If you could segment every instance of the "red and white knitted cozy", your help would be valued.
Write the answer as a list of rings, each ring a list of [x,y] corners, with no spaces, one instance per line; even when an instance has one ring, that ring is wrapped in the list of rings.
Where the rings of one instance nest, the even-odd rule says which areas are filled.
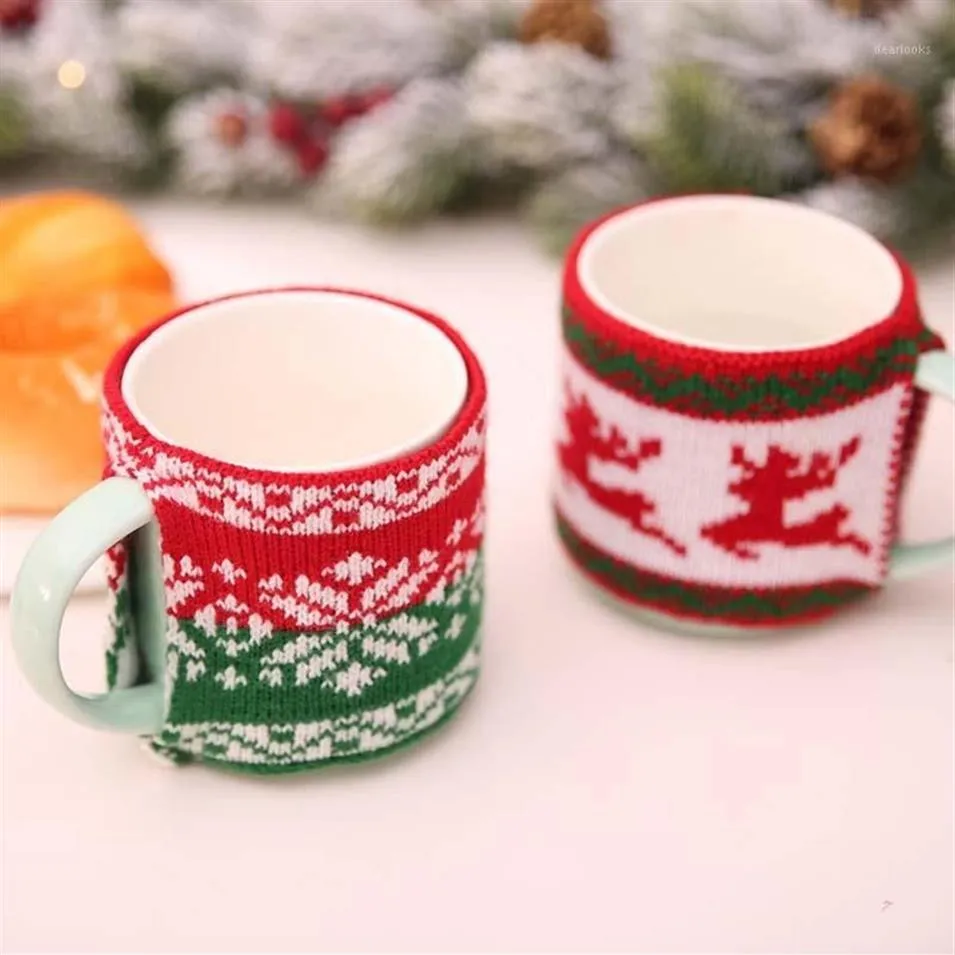
[[[410,741],[451,715],[477,678],[483,583],[485,380],[477,360],[460,335],[434,315],[410,309],[448,335],[465,359],[469,380],[466,400],[446,434],[418,451],[371,466],[330,474],[275,473],[230,465],[157,439],[133,416],[121,393],[122,372],[133,350],[157,325],[126,344],[106,374],[104,429],[108,474],[136,479],[154,506],[160,537],[168,618],[165,725],[152,744],[175,758],[195,757],[267,773],[375,755]],[[127,685],[136,678],[135,612],[127,548],[122,544],[112,550],[113,635],[107,658],[110,686]]]
[[[893,313],[861,333],[829,346],[782,352],[734,353],[666,341],[618,320],[589,297],[578,276],[578,259],[585,241],[607,218],[582,231],[568,254],[563,284],[563,415],[558,447],[556,505],[559,534],[572,559],[595,583],[627,602],[687,619],[722,624],[767,626],[815,619],[880,585],[886,576],[890,549],[897,536],[899,491],[911,462],[926,401],[913,380],[919,354],[943,345],[922,320],[909,267],[897,258],[904,290]]]

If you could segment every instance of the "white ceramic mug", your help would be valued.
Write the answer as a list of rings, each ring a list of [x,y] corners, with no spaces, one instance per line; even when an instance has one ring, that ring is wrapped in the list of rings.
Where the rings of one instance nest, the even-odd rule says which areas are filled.
[[[789,202],[741,196],[710,195],[667,198],[613,213],[584,230],[568,253],[564,282],[564,384],[556,503],[561,539],[578,568],[603,590],[655,621],[692,629],[740,630],[815,620],[894,578],[952,561],[955,549],[952,537],[921,545],[898,542],[898,498],[909,470],[928,393],[955,399],[955,361],[921,318],[912,271],[900,257],[852,224]]]
[[[278,772],[375,755],[411,740],[453,713],[476,679],[481,596],[485,379],[472,352],[452,328],[428,313],[365,293],[323,289],[293,289],[240,294],[186,309],[139,335],[115,357],[104,381],[106,480],[70,505],[39,538],[21,568],[13,600],[14,645],[22,668],[40,694],[66,715],[94,726],[148,735],[156,749],[178,759],[193,757],[261,772]],[[105,551],[110,551],[113,609],[107,658],[109,693],[91,699],[71,691],[58,668],[58,639],[64,608],[80,575]]]

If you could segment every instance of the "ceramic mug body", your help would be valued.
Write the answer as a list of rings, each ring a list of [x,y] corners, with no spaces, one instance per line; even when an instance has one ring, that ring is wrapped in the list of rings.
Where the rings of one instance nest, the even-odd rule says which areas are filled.
[[[93,725],[147,735],[153,748],[175,760],[194,758],[258,772],[279,772],[374,756],[411,741],[452,714],[476,681],[482,596],[484,378],[475,358],[461,338],[441,320],[404,305],[351,291],[296,289],[241,294],[187,309],[142,334],[115,356],[104,381],[106,479],[56,518],[24,563],[14,596],[14,641],[21,664],[36,688],[62,712]],[[111,639],[107,655],[108,694],[90,699],[71,692],[55,664],[60,618],[78,573],[106,549],[111,596]]]
[[[584,230],[568,254],[563,283],[563,401],[555,494],[560,536],[575,564],[604,592],[668,625],[746,629],[815,620],[879,586],[888,578],[953,558],[952,540],[906,548],[897,545],[899,493],[911,463],[928,389],[953,398],[955,364],[921,319],[911,271],[894,253],[852,225],[791,203],[740,196],[689,196],[659,200],[613,214]]]

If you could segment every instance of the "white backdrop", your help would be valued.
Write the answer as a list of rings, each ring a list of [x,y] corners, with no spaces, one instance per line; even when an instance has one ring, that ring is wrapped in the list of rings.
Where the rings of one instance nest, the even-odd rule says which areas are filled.
[[[942,952],[953,946],[953,578],[950,570],[899,585],[824,626],[795,634],[739,640],[695,639],[656,632],[606,608],[578,583],[558,551],[550,515],[551,436],[557,390],[558,264],[543,258],[517,224],[501,220],[435,224],[416,234],[380,234],[316,223],[301,212],[273,207],[207,209],[164,201],[135,206],[150,234],[175,269],[185,298],[286,283],[335,283],[379,291],[436,310],[462,329],[486,365],[491,389],[490,485],[485,670],[476,694],[447,729],[409,752],[369,766],[269,781],[236,777],[202,768],[168,769],[150,759],[133,740],[74,727],[37,700],[15,670],[7,638],[2,641],[2,947],[7,951],[184,951],[521,950]],[[953,528],[953,415],[948,407],[933,407],[907,508],[913,536]],[[73,602],[62,653],[68,678],[84,689],[100,684],[103,609],[99,595]],[[955,338],[955,277],[950,255],[923,269],[927,315],[950,339]],[[10,611],[2,604],[0,628],[7,637]]]

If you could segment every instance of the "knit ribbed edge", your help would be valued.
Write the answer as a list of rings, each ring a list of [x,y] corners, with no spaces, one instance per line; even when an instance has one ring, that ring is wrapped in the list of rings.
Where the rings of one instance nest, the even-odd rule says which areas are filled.
[[[566,552],[576,567],[601,588],[626,603],[656,611],[687,621],[765,629],[821,621],[874,589],[854,581],[837,581],[797,587],[759,588],[721,587],[671,579],[637,568],[611,555],[590,540],[555,509],[557,530]]]
[[[719,375],[745,376],[752,374],[760,377],[789,372],[795,366],[810,372],[817,369],[835,369],[862,353],[868,353],[885,344],[898,340],[919,341],[926,332],[918,308],[914,277],[907,263],[891,248],[885,247],[899,269],[902,285],[898,302],[888,315],[859,332],[827,345],[790,350],[741,353],[680,343],[657,337],[620,320],[602,308],[587,295],[578,273],[578,263],[585,244],[594,233],[608,222],[637,208],[689,197],[663,196],[636,205],[613,210],[580,231],[571,245],[566,256],[563,275],[564,302],[596,338],[617,344],[622,351],[643,356],[653,356],[675,371],[685,375],[697,374],[709,379]]]
[[[886,343],[839,366],[807,368],[796,365],[783,372],[772,371],[762,375],[728,372],[725,368],[718,373],[685,372],[649,353],[628,351],[622,343],[600,338],[564,304],[563,330],[566,346],[577,360],[610,387],[637,400],[689,416],[707,420],[749,422],[802,418],[823,415],[899,382],[911,382],[920,350],[919,340],[902,339]]]
[[[892,556],[892,548],[898,533],[901,486],[903,470],[906,464],[904,456],[907,432],[914,401],[914,389],[909,389],[904,398],[892,437],[892,449],[889,470],[889,482],[885,499],[881,535],[880,560],[880,570],[883,578],[888,575]]]
[[[450,494],[467,475],[468,464],[481,455],[485,428],[486,382],[478,361],[462,337],[443,320],[430,313],[381,296],[335,287],[295,287],[239,293],[191,305],[149,326],[125,344],[110,363],[104,378],[104,437],[113,463],[109,473],[136,472],[147,488],[155,486],[157,496],[163,496],[201,514],[227,520],[214,506],[224,489],[238,513],[233,523],[265,531],[306,536],[336,531],[314,512],[335,498],[351,493],[369,508],[386,501],[399,518],[435,502],[429,486],[437,482],[441,493]],[[122,396],[122,376],[128,360],[137,347],[160,327],[192,311],[218,302],[283,292],[306,292],[351,295],[402,308],[438,328],[455,345],[464,360],[468,376],[468,395],[450,427],[440,438],[421,449],[367,466],[322,474],[307,472],[278,472],[232,465],[154,437],[134,416]],[[211,495],[181,492],[176,479],[185,470],[189,480],[211,488]],[[255,514],[282,508],[281,520],[255,520]],[[429,484],[427,500],[416,500],[416,485]],[[361,525],[343,527],[345,533],[363,529]],[[252,511],[252,519],[242,511]]]

